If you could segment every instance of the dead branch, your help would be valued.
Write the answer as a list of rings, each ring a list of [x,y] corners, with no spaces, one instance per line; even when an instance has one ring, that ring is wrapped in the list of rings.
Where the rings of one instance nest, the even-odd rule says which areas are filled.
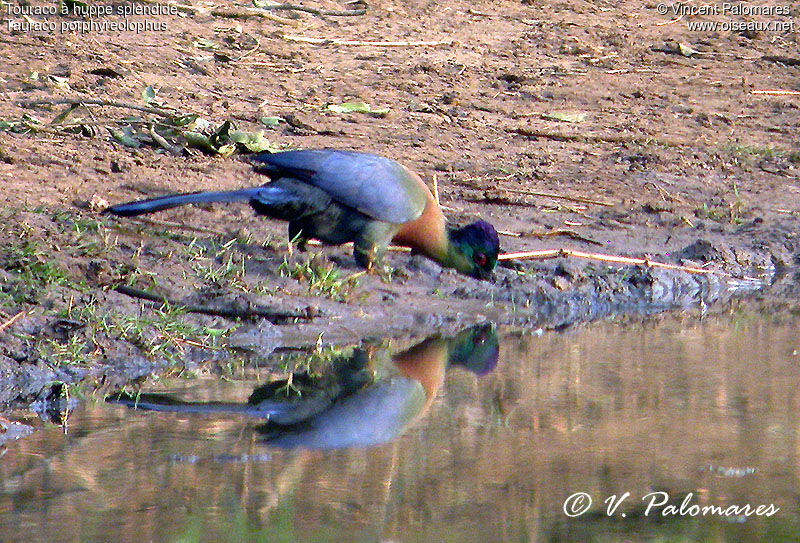
[[[757,95],[779,96],[783,95],[796,96],[800,96],[800,91],[793,90],[777,89],[758,89],[756,90],[752,90],[752,94]]]
[[[665,263],[654,261],[648,258],[638,258],[598,253],[591,253],[563,248],[500,254],[497,261],[515,260],[539,260],[564,257],[573,257],[612,263],[650,267],[680,271],[696,274],[715,274],[729,276],[727,273],[693,266],[685,266]]]
[[[388,41],[384,42],[372,41],[367,41],[347,40],[332,38],[314,38],[301,36],[285,35],[281,36],[285,40],[318,45],[360,46],[377,47],[432,47],[452,44],[453,40],[431,41]]]

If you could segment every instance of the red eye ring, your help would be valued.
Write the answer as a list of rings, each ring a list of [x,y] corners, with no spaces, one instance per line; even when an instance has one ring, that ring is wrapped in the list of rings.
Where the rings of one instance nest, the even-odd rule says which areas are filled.
[[[479,252],[474,254],[473,259],[476,264],[481,267],[485,266],[487,262],[487,258],[485,254]]]

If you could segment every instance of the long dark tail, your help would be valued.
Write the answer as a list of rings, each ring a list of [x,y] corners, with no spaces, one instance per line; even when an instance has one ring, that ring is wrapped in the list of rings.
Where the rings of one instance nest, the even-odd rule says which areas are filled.
[[[120,216],[135,216],[189,204],[199,203],[251,201],[265,191],[263,186],[229,191],[207,192],[198,192],[172,195],[121,204],[107,208],[104,212]]]

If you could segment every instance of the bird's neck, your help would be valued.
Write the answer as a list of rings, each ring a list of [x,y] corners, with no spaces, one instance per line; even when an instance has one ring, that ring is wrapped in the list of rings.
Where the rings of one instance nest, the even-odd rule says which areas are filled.
[[[431,237],[422,252],[427,256],[434,260],[444,267],[453,268],[458,268],[457,264],[463,257],[451,235],[453,230],[442,222],[441,230],[436,232],[437,235]]]
[[[415,220],[403,225],[393,240],[397,244],[406,246],[446,266],[452,260],[449,232],[445,224],[445,218],[438,206],[431,201],[420,216]]]
[[[448,267],[451,265],[454,255],[453,250],[454,246],[450,238],[450,230],[447,226],[443,224],[441,230],[437,232],[429,245],[429,249],[428,256],[443,266]]]
[[[443,383],[448,360],[448,342],[440,337],[429,339],[403,352],[393,356],[393,362],[403,375],[420,382],[426,392],[426,407],[430,405]]]

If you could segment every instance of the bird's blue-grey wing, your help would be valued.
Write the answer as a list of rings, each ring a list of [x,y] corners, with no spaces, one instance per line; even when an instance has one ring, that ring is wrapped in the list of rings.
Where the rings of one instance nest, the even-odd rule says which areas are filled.
[[[427,202],[426,191],[415,176],[399,164],[389,159],[367,153],[324,149],[320,150],[300,150],[275,153],[262,153],[250,158],[258,171],[275,179],[282,176],[295,178],[308,183],[325,191],[337,202],[353,208],[377,220],[399,224],[411,221],[420,216]]]

